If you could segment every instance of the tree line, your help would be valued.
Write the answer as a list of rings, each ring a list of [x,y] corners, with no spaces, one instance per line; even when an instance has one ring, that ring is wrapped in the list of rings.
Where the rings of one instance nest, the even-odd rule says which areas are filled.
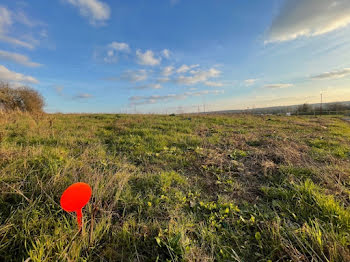
[[[320,105],[316,106],[312,106],[306,103],[305,104],[298,106],[296,112],[299,113],[311,113],[315,112],[326,111],[337,112],[346,111],[350,110],[350,104],[338,103],[331,103],[323,104],[322,108]]]

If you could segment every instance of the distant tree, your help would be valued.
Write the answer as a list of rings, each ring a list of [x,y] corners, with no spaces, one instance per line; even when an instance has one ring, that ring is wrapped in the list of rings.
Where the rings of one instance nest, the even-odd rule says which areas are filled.
[[[344,111],[349,109],[349,107],[341,103],[332,103],[327,105],[327,110],[332,111]]]
[[[45,103],[43,98],[39,92],[29,87],[24,86],[24,87],[15,88],[11,87],[8,83],[0,83],[0,109],[7,111],[19,110],[25,112],[42,112]]]
[[[305,103],[302,105],[298,106],[297,111],[297,112],[306,113],[312,112],[312,108],[309,104]]]

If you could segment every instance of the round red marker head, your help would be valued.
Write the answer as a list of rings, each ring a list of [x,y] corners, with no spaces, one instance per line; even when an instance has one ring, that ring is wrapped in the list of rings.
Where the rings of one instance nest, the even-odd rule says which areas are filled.
[[[91,188],[88,184],[80,182],[71,185],[64,191],[61,197],[60,202],[61,206],[65,211],[70,212],[76,212],[77,214],[77,218],[79,227],[81,227],[82,221],[81,223],[82,217],[82,209],[89,201],[91,197],[92,192]]]

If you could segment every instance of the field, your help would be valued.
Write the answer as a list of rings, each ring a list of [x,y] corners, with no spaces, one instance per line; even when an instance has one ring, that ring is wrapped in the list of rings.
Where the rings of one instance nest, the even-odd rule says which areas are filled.
[[[15,113],[0,115],[0,261],[350,261],[350,124],[339,117],[325,116],[320,117],[304,116],[192,115],[182,116],[123,115],[34,115]],[[60,197],[66,186],[79,181],[89,183],[93,189],[93,197],[84,210],[84,226],[82,234],[78,232],[74,214],[63,211],[59,204]]]

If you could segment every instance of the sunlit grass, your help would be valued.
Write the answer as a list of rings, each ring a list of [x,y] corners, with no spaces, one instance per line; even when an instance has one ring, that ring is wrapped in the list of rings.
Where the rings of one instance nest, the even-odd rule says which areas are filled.
[[[234,116],[209,116],[79,115],[32,115],[15,113],[0,116],[0,261],[23,261],[29,258],[33,261],[350,261],[350,184],[349,171],[350,125],[339,118],[332,117]],[[60,196],[66,187],[77,181],[89,183],[93,190],[93,197],[84,210],[84,224],[82,233],[78,232],[74,214],[65,213],[59,206]]]

